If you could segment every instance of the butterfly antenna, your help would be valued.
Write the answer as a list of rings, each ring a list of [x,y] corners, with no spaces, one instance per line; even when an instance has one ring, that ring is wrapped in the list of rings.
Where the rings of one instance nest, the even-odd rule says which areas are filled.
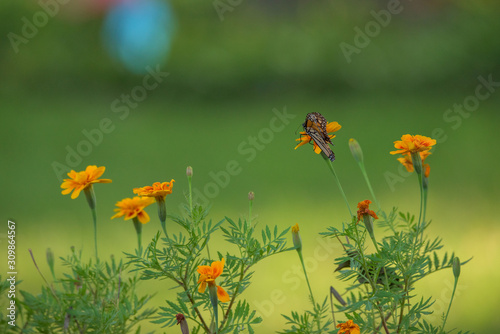
[[[299,125],[295,131],[295,135],[297,135],[297,133],[298,129],[303,125]]]

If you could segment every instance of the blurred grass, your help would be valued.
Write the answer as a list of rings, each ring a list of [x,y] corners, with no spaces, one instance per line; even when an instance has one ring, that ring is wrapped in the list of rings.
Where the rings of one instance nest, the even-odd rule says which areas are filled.
[[[81,131],[96,129],[103,118],[109,118],[115,128],[73,169],[80,170],[89,164],[104,165],[112,184],[96,185],[100,253],[103,258],[133,251],[136,241],[132,223],[111,219],[115,202],[132,194],[132,188],[175,178],[174,193],[166,200],[170,211],[178,214],[186,192],[185,167],[193,165],[195,189],[201,191],[214,181],[210,175],[225,170],[229,161],[237,161],[242,169],[211,201],[213,220],[228,216],[234,219],[247,215],[247,192],[256,192],[254,211],[259,226],[276,224],[282,229],[299,222],[316,299],[321,299],[332,284],[341,292],[343,287],[333,275],[333,259],[342,253],[336,244],[324,248],[317,234],[330,225],[339,227],[348,215],[343,200],[322,160],[308,146],[293,151],[305,114],[316,111],[343,125],[335,139],[336,169],[352,207],[370,196],[346,145],[352,136],[362,144],[369,175],[383,208],[417,212],[419,195],[414,174],[391,187],[386,180],[388,173],[398,176],[402,167],[390,153],[392,142],[405,133],[432,135],[435,128],[441,128],[448,139],[438,143],[428,161],[432,165],[428,215],[434,220],[429,232],[443,237],[447,251],[454,251],[463,260],[473,255],[474,259],[463,268],[458,292],[448,320],[449,326],[481,333],[496,332],[500,325],[497,317],[500,271],[498,267],[500,227],[494,214],[499,196],[496,146],[499,121],[500,96],[497,91],[455,129],[443,119],[444,112],[475,92],[478,76],[491,74],[496,82],[500,79],[498,31],[500,26],[498,2],[441,1],[404,3],[405,9],[348,65],[339,48],[341,42],[353,43],[355,27],[362,27],[373,18],[369,11],[385,9],[386,3],[369,1],[316,3],[302,0],[241,2],[221,23],[211,3],[197,0],[171,0],[179,25],[168,61],[161,69],[172,74],[123,120],[110,108],[113,101],[143,82],[106,56],[100,37],[103,16],[71,21],[64,14],[55,18],[15,55],[7,38],[0,39],[0,117],[1,186],[0,205],[3,219],[16,219],[20,288],[37,293],[41,283],[26,250],[32,248],[41,268],[48,274],[44,250],[50,246],[58,257],[67,255],[72,244],[90,258],[94,252],[91,216],[84,199],[60,195],[60,182],[52,167],[53,162],[65,163],[67,145],[74,149],[85,138]],[[284,322],[280,314],[307,308],[307,288],[297,272],[299,262],[293,251],[258,264],[252,287],[244,294],[265,319],[258,332],[268,333],[281,328]],[[0,7],[0,35],[21,31],[23,16],[30,17],[40,6],[35,2],[1,2]],[[442,272],[418,285],[419,292],[436,297],[436,324],[448,300],[452,272]],[[250,153],[241,153],[240,145],[248,151],[253,137],[262,136],[275,115],[272,109],[296,116],[247,162]],[[158,305],[175,293],[167,282],[143,282],[142,291],[159,293],[153,301]],[[155,208],[149,209],[152,221],[144,226],[144,241],[159,229]],[[231,249],[216,239],[213,247],[224,253]]]
[[[455,103],[461,103],[465,96],[431,93],[386,95],[374,94],[313,95],[300,93],[260,99],[207,101],[171,97],[159,90],[154,92],[122,121],[110,109],[110,103],[120,95],[70,96],[33,96],[9,100],[3,107],[0,131],[3,191],[0,196],[0,212],[17,222],[18,261],[20,288],[33,292],[39,291],[41,282],[32,265],[26,249],[31,248],[46,273],[45,249],[49,247],[59,256],[65,256],[73,244],[90,258],[93,247],[91,216],[84,198],[73,200],[60,194],[60,183],[51,165],[55,161],[65,164],[66,146],[75,147],[84,137],[81,131],[96,128],[103,117],[111,119],[115,127],[75,169],[80,170],[89,164],[106,165],[104,177],[113,179],[113,184],[96,185],[100,252],[102,257],[132,251],[136,245],[132,223],[110,219],[116,201],[132,195],[132,188],[175,178],[174,192],[167,200],[168,209],[177,214],[186,190],[185,169],[190,164],[194,169],[194,188],[203,191],[204,186],[213,181],[209,172],[219,173],[233,159],[243,168],[211,201],[213,220],[244,217],[248,211],[247,192],[254,191],[256,195],[254,210],[259,226],[270,224],[285,228],[299,222],[303,236],[305,257],[310,259],[312,282],[317,298],[323,298],[331,284],[341,291],[343,287],[333,276],[333,259],[341,254],[338,246],[331,246],[331,254],[319,247],[318,234],[330,225],[339,227],[348,214],[343,201],[324,163],[308,146],[293,151],[306,112],[319,111],[331,121],[338,121],[342,126],[334,141],[337,159],[335,166],[352,207],[369,195],[347,147],[348,138],[355,137],[363,147],[368,171],[379,199],[386,209],[396,206],[403,211],[417,212],[419,195],[414,174],[395,185],[394,193],[384,179],[385,172],[398,173],[396,158],[388,154],[394,141],[406,132],[430,135],[435,128],[442,128],[448,137],[428,160],[431,166],[429,217],[434,219],[430,231],[443,237],[447,251],[455,251],[463,259],[473,256],[474,260],[463,268],[460,284],[464,285],[453,306],[449,326],[473,330],[478,333],[492,331],[500,325],[495,317],[500,289],[494,282],[500,277],[500,269],[494,265],[499,254],[497,241],[500,234],[498,219],[492,217],[498,196],[498,158],[492,151],[499,121],[498,109],[500,96],[494,94],[455,131],[443,119],[443,112]],[[280,314],[307,308],[307,289],[294,271],[299,264],[294,253],[290,252],[265,261],[257,267],[253,285],[245,295],[264,317],[260,333],[280,329],[283,322]],[[286,107],[288,114],[297,116],[248,162],[249,155],[239,153],[238,146],[268,128],[275,108],[281,111]],[[418,285],[427,296],[433,294],[447,302],[446,280],[453,281],[450,271]],[[154,302],[159,305],[173,293],[170,283],[164,282],[144,282],[143,291],[159,293]],[[152,221],[146,225],[143,233],[145,241],[159,229],[155,208],[150,208]],[[215,240],[214,248],[224,253],[227,249],[222,240]],[[274,305],[264,302],[274,295],[280,296]],[[177,231],[177,226],[169,226],[170,231]]]

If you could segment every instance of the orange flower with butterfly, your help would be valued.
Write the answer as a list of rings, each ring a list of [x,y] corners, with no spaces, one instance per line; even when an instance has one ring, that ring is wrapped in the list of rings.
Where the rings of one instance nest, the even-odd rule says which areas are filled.
[[[323,152],[328,159],[333,162],[335,159],[334,153],[328,144],[333,144],[331,139],[335,138],[335,135],[329,133],[335,132],[341,129],[341,127],[338,122],[328,122],[324,116],[317,112],[307,114],[304,124],[302,124],[304,131],[300,132],[300,138],[296,139],[299,143],[294,149],[309,143],[312,141],[314,146],[314,152],[318,154]]]

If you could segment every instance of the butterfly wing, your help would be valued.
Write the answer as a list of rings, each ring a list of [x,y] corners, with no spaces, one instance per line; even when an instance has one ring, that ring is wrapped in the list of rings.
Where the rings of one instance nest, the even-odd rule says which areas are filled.
[[[326,141],[325,141],[323,136],[315,129],[311,127],[309,128],[305,128],[306,133],[311,137],[321,150],[332,162],[335,160],[335,156],[333,152]]]
[[[324,116],[317,112],[313,112],[315,113],[311,113],[307,114],[305,123],[303,125],[304,129],[308,128],[316,130],[322,137],[325,142],[332,144],[331,140],[329,136],[326,128],[328,123]]]

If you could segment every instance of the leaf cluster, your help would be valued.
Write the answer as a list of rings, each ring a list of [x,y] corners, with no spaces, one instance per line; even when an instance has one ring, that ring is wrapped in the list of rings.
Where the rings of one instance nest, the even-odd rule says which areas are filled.
[[[20,316],[23,320],[23,324],[19,330],[23,333],[121,333],[140,332],[139,322],[153,318],[152,317],[156,310],[145,306],[152,296],[137,297],[136,285],[140,280],[135,276],[127,275],[128,265],[121,261],[117,262],[113,258],[108,262],[84,263],[80,254],[72,250],[72,254],[66,258],[60,258],[64,266],[68,268],[62,278],[56,279],[48,286],[43,286],[40,294],[34,295],[25,291],[21,291],[23,299],[18,301],[22,307],[19,308]]]

